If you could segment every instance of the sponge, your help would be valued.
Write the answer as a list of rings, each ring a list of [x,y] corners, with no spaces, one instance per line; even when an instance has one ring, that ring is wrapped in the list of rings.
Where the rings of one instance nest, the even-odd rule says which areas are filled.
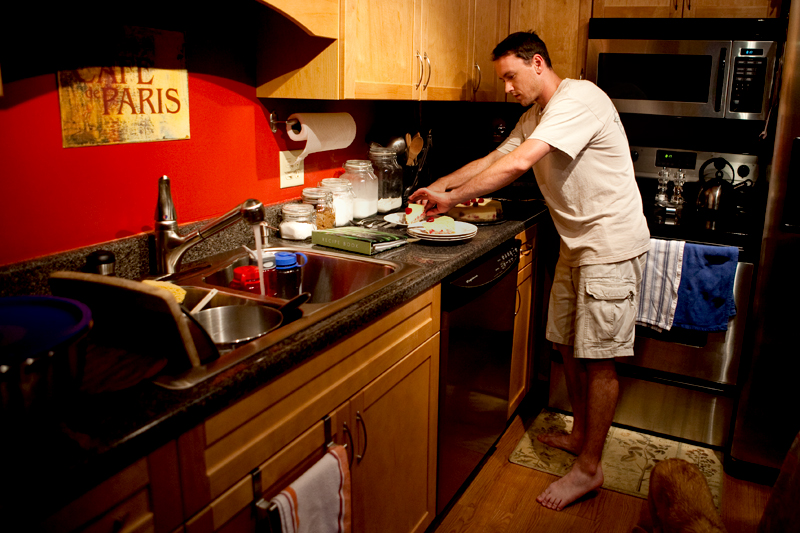
[[[179,304],[183,302],[185,298],[186,294],[186,290],[179,286],[169,282],[160,281],[152,280],[143,280],[143,283],[153,286],[165,289],[171,293]]]

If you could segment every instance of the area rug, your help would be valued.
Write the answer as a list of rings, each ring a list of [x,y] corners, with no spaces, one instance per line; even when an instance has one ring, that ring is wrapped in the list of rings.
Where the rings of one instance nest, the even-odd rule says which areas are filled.
[[[723,475],[721,459],[718,453],[710,449],[678,442],[612,426],[606,439],[601,464],[605,480],[603,488],[646,499],[649,486],[649,474],[657,462],[670,458],[680,458],[697,465],[708,481],[716,507],[720,506]],[[544,409],[529,426],[509,458],[511,462],[530,468],[563,477],[571,468],[577,456],[568,452],[553,448],[538,441],[537,435],[544,433],[571,432],[573,417]]]

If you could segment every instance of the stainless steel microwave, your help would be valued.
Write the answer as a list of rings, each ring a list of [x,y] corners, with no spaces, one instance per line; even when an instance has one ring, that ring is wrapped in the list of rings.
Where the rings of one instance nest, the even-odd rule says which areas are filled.
[[[768,114],[775,74],[776,54],[779,44],[774,40],[746,40],[702,38],[708,33],[695,24],[695,32],[674,25],[658,26],[649,32],[638,26],[635,31],[625,32],[624,27],[637,19],[630,19],[611,32],[590,32],[587,60],[586,75],[610,96],[619,112],[686,117],[720,118],[746,120],[765,120]],[[653,21],[647,21],[652,28]]]

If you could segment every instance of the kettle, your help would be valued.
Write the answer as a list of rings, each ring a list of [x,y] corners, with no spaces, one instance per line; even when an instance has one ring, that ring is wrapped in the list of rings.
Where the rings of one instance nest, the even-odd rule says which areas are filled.
[[[727,217],[735,207],[735,201],[733,197],[734,188],[733,183],[735,171],[730,163],[722,157],[708,159],[701,167],[699,173],[701,187],[696,203],[698,214],[707,219],[716,220]],[[712,164],[716,170],[713,178],[707,180],[704,173],[706,168]],[[727,164],[731,171],[730,181],[726,179],[724,170]]]

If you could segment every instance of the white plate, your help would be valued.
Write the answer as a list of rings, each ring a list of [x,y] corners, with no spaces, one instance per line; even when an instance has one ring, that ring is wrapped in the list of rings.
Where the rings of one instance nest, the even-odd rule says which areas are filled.
[[[470,239],[477,234],[477,227],[472,224],[456,221],[455,224],[455,233],[451,234],[429,234],[421,231],[422,223],[415,223],[408,227],[407,232],[410,235],[417,238],[434,241],[454,241]]]
[[[384,216],[384,220],[391,223],[403,226],[407,226],[405,219],[405,212],[397,212],[395,213],[391,213]]]

